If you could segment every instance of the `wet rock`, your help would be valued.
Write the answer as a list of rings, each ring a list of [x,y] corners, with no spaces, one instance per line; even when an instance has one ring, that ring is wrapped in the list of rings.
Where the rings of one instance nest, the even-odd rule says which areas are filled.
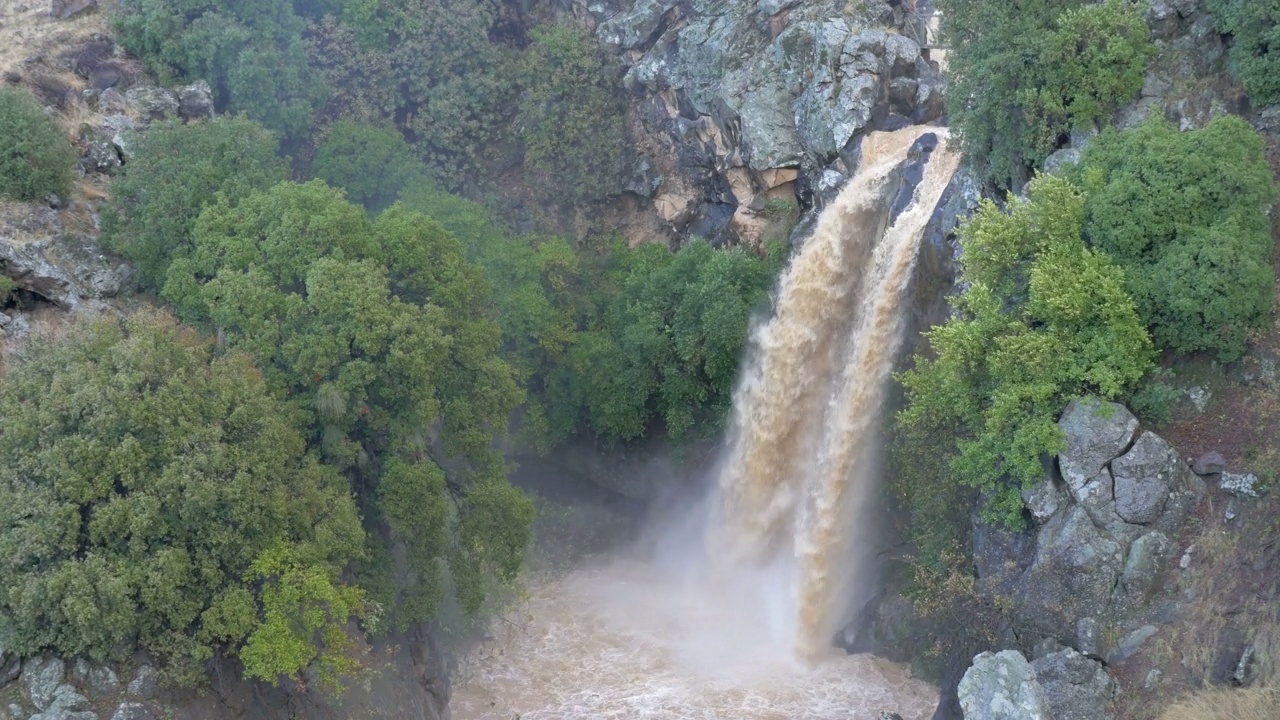
[[[158,674],[152,666],[144,664],[139,666],[134,677],[128,685],[127,692],[129,696],[146,700],[154,697],[158,688]]]
[[[1223,473],[1219,485],[1220,489],[1229,494],[1237,497],[1252,498],[1260,498],[1259,483],[1258,478],[1252,474],[1241,474]]]
[[[111,720],[154,720],[154,717],[145,705],[135,702],[127,702],[121,704],[111,716]]]
[[[1111,465],[1115,483],[1114,489],[1117,514],[1127,522],[1137,524],[1149,524],[1157,520],[1164,509],[1178,462],[1173,449],[1162,439],[1153,433],[1147,432],[1140,437],[1129,452],[1113,461]]]
[[[1121,663],[1136,654],[1143,644],[1158,632],[1154,625],[1144,625],[1123,637],[1108,655],[1106,660],[1108,665],[1113,665]]]
[[[50,13],[53,17],[64,20],[97,8],[98,4],[97,0],[52,0],[51,4]]]
[[[986,720],[1050,720],[1049,707],[1043,690],[1036,680],[1033,668],[1021,654],[1013,650],[1005,650],[998,653],[985,652],[975,657],[972,665],[965,673],[959,684],[958,693],[960,704],[966,718],[982,718]]]
[[[1092,479],[1096,477],[1108,463],[1126,450],[1138,427],[1138,421],[1126,407],[1116,403],[1105,403],[1093,398],[1072,400],[1057,423],[1065,435],[1066,446],[1059,456],[1059,462],[1063,476],[1074,496],[1079,500],[1078,492]]]
[[[178,114],[185,119],[209,118],[214,116],[214,103],[212,91],[208,83],[204,80],[200,80],[181,89],[178,94]]]
[[[27,660],[24,664],[22,672],[22,678],[32,702],[39,710],[45,710],[51,706],[56,692],[65,679],[65,664],[60,658],[49,656],[41,656]]]
[[[125,96],[130,105],[134,107],[145,120],[160,120],[176,116],[179,109],[178,100],[171,91],[162,88],[150,87],[137,87],[126,91]]]
[[[1113,717],[1107,710],[1116,693],[1117,685],[1104,669],[1099,661],[1089,658],[1071,649],[1067,648],[1044,656],[1031,663],[1037,681],[1041,686],[1048,710],[1048,716],[1054,720],[1109,720]]]
[[[1195,460],[1192,466],[1192,471],[1201,476],[1215,474],[1223,472],[1226,467],[1226,462],[1222,454],[1216,451],[1211,451],[1203,454]]]

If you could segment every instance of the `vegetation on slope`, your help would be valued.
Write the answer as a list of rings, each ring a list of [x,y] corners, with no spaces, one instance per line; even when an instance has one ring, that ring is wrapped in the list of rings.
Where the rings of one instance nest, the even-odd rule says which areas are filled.
[[[1280,102],[1280,3],[1275,0],[1207,0],[1206,6],[1215,16],[1219,30],[1232,36],[1230,51],[1232,66],[1242,82],[1250,99],[1257,108]]]
[[[71,171],[75,158],[71,146],[56,124],[27,90],[0,86],[0,147],[5,148],[0,154],[0,197],[26,201],[42,198],[51,193],[65,196],[71,185]]]

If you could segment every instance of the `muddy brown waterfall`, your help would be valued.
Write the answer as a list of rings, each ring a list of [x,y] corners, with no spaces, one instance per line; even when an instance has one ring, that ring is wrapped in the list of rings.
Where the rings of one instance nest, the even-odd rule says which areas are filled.
[[[893,218],[895,177],[914,142],[931,129],[917,126],[892,133],[874,134],[864,141],[861,170],[822,215],[812,237],[803,246],[781,279],[775,315],[754,336],[755,354],[738,389],[728,459],[718,482],[719,502],[710,551],[731,563],[776,563],[790,569],[794,584],[796,651],[809,658],[824,649],[843,622],[860,576],[856,543],[862,509],[875,485],[875,430],[891,368],[902,340],[903,310],[923,231],[960,160],[941,137],[908,206]]]
[[[848,656],[832,647],[832,637],[844,622],[864,578],[858,559],[870,551],[861,543],[869,492],[875,490],[877,427],[890,370],[901,343],[908,290],[923,232],[960,159],[947,148],[945,129],[914,127],[866,137],[857,174],[822,213],[814,233],[795,254],[778,287],[774,315],[757,326],[735,401],[733,424],[709,508],[670,519],[652,532],[652,542],[561,578],[530,578],[530,595],[460,670],[453,706],[458,720],[503,719],[670,718],[760,720],[836,720],[891,710],[910,720],[930,717],[938,694],[896,666],[868,656]],[[937,137],[932,152],[918,162],[906,163],[915,143],[928,132]],[[918,178],[905,178],[908,166],[922,170]]]

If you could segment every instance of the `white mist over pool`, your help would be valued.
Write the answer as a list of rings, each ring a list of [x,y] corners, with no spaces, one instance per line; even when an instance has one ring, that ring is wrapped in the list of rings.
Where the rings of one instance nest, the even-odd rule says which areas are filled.
[[[867,656],[850,656],[830,646],[866,579],[861,560],[871,552],[865,515],[875,489],[876,429],[891,368],[901,344],[904,306],[923,232],[960,159],[946,147],[946,130],[917,126],[891,133],[872,133],[863,142],[860,169],[822,215],[780,280],[774,316],[758,327],[734,402],[734,415],[725,456],[708,504],[675,513],[627,555],[555,580],[531,579],[529,597],[496,627],[493,641],[477,648],[454,689],[453,714],[459,720],[573,720],[591,718],[666,718],[742,720],[830,720],[869,717],[884,709],[909,720],[931,716],[937,692],[895,665]],[[908,203],[891,219],[898,172],[917,138],[931,131],[939,140]]]

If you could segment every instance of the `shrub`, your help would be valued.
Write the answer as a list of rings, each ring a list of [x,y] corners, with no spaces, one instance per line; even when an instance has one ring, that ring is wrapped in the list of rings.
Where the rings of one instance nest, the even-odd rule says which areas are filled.
[[[215,359],[209,344],[163,315],[140,314],[124,322],[104,320],[75,324],[63,341],[32,341],[0,384],[0,451],[7,460],[0,467],[0,545],[2,549],[0,609],[13,651],[30,656],[47,649],[101,660],[129,655],[139,646],[168,661],[169,676],[192,683],[203,677],[203,662],[224,649],[233,653],[259,645],[275,623],[292,623],[312,615],[303,602],[260,612],[271,591],[260,585],[256,567],[274,552],[288,552],[298,570],[334,588],[340,587],[339,573],[361,550],[363,532],[343,478],[308,454],[297,414],[271,396],[250,358],[237,354]],[[297,638],[294,657],[242,655],[248,673],[272,680],[298,674],[318,660],[346,653],[342,639],[324,633]],[[330,608],[320,625],[341,628],[362,610],[358,590],[343,588],[349,605]]]
[[[1232,65],[1253,104],[1258,107],[1280,102],[1280,3],[1275,0],[1207,0],[1206,6],[1215,17],[1219,30],[1234,37],[1229,52]]]
[[[1069,399],[1090,393],[1113,399],[1139,380],[1152,363],[1152,346],[1124,287],[1124,273],[1103,254],[1085,247],[1081,236],[1085,198],[1065,180],[1044,175],[1030,184],[1028,201],[1011,200],[1008,215],[988,201],[961,228],[961,293],[953,297],[954,317],[926,334],[935,357],[916,354],[914,368],[901,376],[908,402],[897,418],[904,430],[926,437],[954,432],[956,452],[950,465],[956,481],[985,492],[987,518],[1015,527],[1022,523],[1021,490],[1042,479],[1041,454],[1059,452],[1064,438],[1055,421]]]
[[[1242,354],[1248,332],[1266,322],[1273,296],[1274,274],[1270,263],[1273,244],[1267,211],[1276,193],[1261,137],[1240,117],[1220,117],[1201,130],[1183,133],[1160,117],[1126,133],[1106,132],[1092,143],[1071,175],[1088,193],[1085,228],[1088,241],[1126,270],[1127,286],[1157,345],[1181,351],[1212,350],[1225,362]]]
[[[271,384],[307,409],[314,441],[325,458],[345,471],[357,492],[370,529],[381,544],[361,572],[362,581],[385,612],[391,629],[432,618],[443,597],[445,561],[462,607],[472,613],[480,606],[488,578],[511,581],[519,568],[533,512],[528,499],[507,484],[505,463],[493,442],[522,398],[510,367],[500,356],[501,332],[493,320],[488,286],[478,269],[466,261],[458,240],[426,217],[394,206],[373,220],[320,180],[301,185],[285,182],[232,204],[224,196],[204,210],[193,229],[194,251],[170,265],[163,294],[188,319],[218,327],[232,350],[247,350],[263,360]]]
[[[619,192],[624,149],[627,143],[618,66],[585,31],[573,24],[538,28],[532,33],[533,42],[524,55],[525,87],[516,119],[525,153],[525,165],[534,188],[541,188],[543,196],[569,202],[595,200]]]
[[[176,121],[157,123],[138,140],[135,155],[112,184],[112,200],[104,215],[104,240],[109,246],[134,261],[140,286],[149,290],[160,290],[171,260],[188,255],[192,246],[190,235],[192,225],[203,208],[219,194],[225,202],[233,202],[258,189],[269,187],[284,178],[284,164],[277,159],[275,138],[260,126],[244,118],[224,117],[208,122],[187,125]]]
[[[71,169],[75,159],[71,146],[58,127],[29,92],[14,88],[0,88],[0,146],[6,148],[0,154],[0,196],[25,201],[34,200],[53,193],[65,196],[69,191],[71,183]]]
[[[427,182],[426,170],[397,130],[392,128],[363,125],[344,119],[333,126],[327,138],[318,150],[312,167],[313,175],[332,186],[345,189],[348,199],[364,206],[368,212],[377,213],[394,203],[404,189]]]
[[[1152,426],[1159,427],[1166,425],[1173,417],[1173,411],[1183,395],[1182,390],[1175,385],[1165,382],[1172,374],[1156,370],[1148,375],[1132,394],[1126,403],[1138,418]]]
[[[1040,167],[1045,158],[1064,143],[1073,129],[1092,129],[1104,122],[1119,106],[1137,96],[1153,46],[1137,6],[1116,1],[1087,5],[1081,0],[1049,0],[1028,5],[1010,1],[945,0],[940,2],[948,51],[948,67],[953,86],[948,94],[950,115],[968,155],[992,183],[1005,188],[1020,186],[1031,169]]]

